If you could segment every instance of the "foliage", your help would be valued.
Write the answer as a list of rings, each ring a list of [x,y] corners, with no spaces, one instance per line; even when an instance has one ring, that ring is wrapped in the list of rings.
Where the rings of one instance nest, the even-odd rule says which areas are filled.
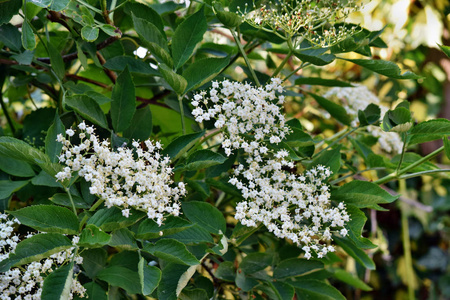
[[[412,300],[418,281],[413,269],[407,201],[405,197],[419,180],[448,181],[447,170],[432,163],[434,156],[449,152],[450,121],[445,118],[415,118],[412,101],[382,101],[367,88],[374,79],[379,87],[390,85],[389,96],[402,96],[402,86],[413,86],[403,98],[424,86],[434,93],[433,76],[414,67],[415,74],[393,62],[374,57],[388,47],[382,38],[383,30],[371,31],[349,20],[362,9],[355,1],[341,0],[304,1],[192,1],[187,4],[169,1],[154,2],[78,0],[24,1],[8,0],[1,2],[0,31],[0,100],[4,118],[0,134],[0,195],[1,247],[0,266],[2,295],[21,300],[27,293],[38,299],[92,298],[97,299],[129,299],[146,296],[158,299],[338,299],[365,294],[376,297],[390,290],[377,286],[375,267],[389,273],[389,267],[379,263],[389,251],[376,216],[401,211],[403,253],[393,279],[402,278]],[[430,247],[418,263],[418,274],[438,267],[443,276],[429,279],[435,296],[448,297],[446,265],[433,266],[427,256],[444,255],[439,247]],[[444,140],[444,145],[422,155],[414,152],[425,143]],[[448,210],[448,205],[435,203],[440,211]],[[444,187],[429,182],[437,192]],[[441,46],[443,55],[450,53],[447,47]],[[445,218],[435,212],[431,219]],[[431,201],[446,202],[444,196]]]

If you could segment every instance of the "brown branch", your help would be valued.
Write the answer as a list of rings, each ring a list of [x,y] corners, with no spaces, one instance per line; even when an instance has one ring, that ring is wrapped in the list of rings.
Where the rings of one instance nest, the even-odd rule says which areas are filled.
[[[18,65],[18,62],[16,61],[5,59],[0,59],[0,65]]]
[[[115,83],[117,78],[117,75],[112,71],[104,67],[103,68],[103,70],[105,74],[109,77],[112,83]],[[97,51],[96,55],[99,60],[99,61],[102,66],[106,63],[106,61],[102,55]]]
[[[100,82],[87,78],[83,77],[73,74],[66,74],[66,78],[70,78],[70,79],[82,81],[90,83],[107,89],[110,87],[107,84]]]
[[[138,109],[143,108],[150,104],[157,105],[162,107],[169,108],[166,104],[158,102],[157,101],[165,97],[171,93],[171,91],[170,90],[166,90],[162,92],[149,99],[147,99],[137,96],[136,99],[142,103],[137,107]]]

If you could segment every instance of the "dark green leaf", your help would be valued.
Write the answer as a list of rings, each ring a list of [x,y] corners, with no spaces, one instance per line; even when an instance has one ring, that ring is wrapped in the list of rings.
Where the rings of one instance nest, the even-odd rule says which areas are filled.
[[[116,132],[121,132],[127,129],[130,125],[136,110],[136,102],[135,87],[130,72],[127,66],[122,73],[118,76],[112,92],[111,113],[112,126]]]
[[[106,62],[103,66],[108,69],[115,71],[121,72],[128,66],[130,72],[139,74],[148,75],[153,75],[160,76],[159,72],[151,67],[150,64],[143,61],[130,56],[116,56],[106,61]]]
[[[398,79],[420,79],[424,77],[420,76],[408,71],[402,74],[400,69],[395,63],[388,61],[381,60],[361,59],[351,59],[339,58],[354,63],[368,69],[372,71],[391,78]]]
[[[84,249],[80,254],[83,258],[83,268],[86,275],[90,278],[94,278],[99,271],[103,269],[106,265],[108,252],[102,248],[95,248],[93,249]]]
[[[89,299],[102,300],[107,300],[107,292],[98,284],[92,281],[83,285],[86,290]]]
[[[132,233],[126,228],[120,228],[122,229],[115,230],[112,234],[111,240],[108,244],[112,247],[116,247],[122,249],[131,250],[135,250],[139,248],[136,243],[135,239]]]
[[[364,267],[374,271],[375,268],[375,264],[371,258],[362,250],[349,240],[345,238],[341,238],[336,236],[333,239],[339,246],[359,263]]]
[[[52,205],[33,205],[14,211],[10,211],[9,213],[17,218],[22,224],[44,232],[52,232],[64,234],[78,234],[79,223],[75,214],[71,211],[69,209]]]
[[[443,138],[444,150],[446,155],[449,160],[450,158],[450,141],[448,136],[444,136]]]
[[[73,247],[71,242],[65,235],[54,233],[45,233],[37,234],[20,242],[16,248],[14,254],[10,254],[9,258],[0,262],[0,272],[5,272],[13,266],[17,266],[40,260],[60,251]]]
[[[179,25],[176,30],[172,39],[172,55],[175,69],[178,69],[180,67],[189,59],[193,52],[195,47],[203,38],[203,36],[207,29],[207,22],[204,13],[203,7],[195,13],[190,16]]]
[[[186,244],[191,243],[200,243],[202,242],[213,243],[214,241],[209,232],[201,227],[197,224],[194,224],[194,225],[180,232],[166,236]]]
[[[313,140],[310,135],[306,133],[302,130],[294,127],[291,127],[291,132],[284,140],[285,143],[292,147],[300,147],[309,146],[314,144]]]
[[[366,181],[354,180],[342,186],[338,189],[332,192],[332,199],[354,205],[355,207],[362,208],[370,208],[380,210],[384,210],[378,204],[390,203],[396,200],[400,196],[393,196],[383,189],[376,184]]]
[[[187,79],[188,83],[187,85],[186,92],[196,88],[212,80],[216,76],[228,65],[230,61],[229,56],[224,58],[208,58],[197,60],[193,63],[188,66],[183,72],[183,77]]]
[[[347,82],[337,80],[329,79],[325,79],[317,77],[302,77],[295,80],[295,84],[298,85],[316,85],[332,87],[354,87],[353,85]]]
[[[183,289],[183,290],[179,296],[179,299],[182,300],[209,300],[210,298],[209,296],[208,298],[207,292],[203,289],[198,288],[194,289]]]
[[[61,188],[63,187],[61,183],[56,181],[56,178],[50,175],[46,172],[45,171],[41,171],[40,173],[33,178],[32,177],[31,183],[34,185],[41,186],[56,187]]]
[[[162,236],[166,237],[165,236],[177,233],[187,229],[193,225],[193,224],[185,220],[178,217],[170,216],[166,218],[166,219],[162,225],[160,226],[154,221],[150,219],[147,219],[141,222],[138,228],[136,236],[139,239],[155,239],[161,237],[160,233],[162,232]]]
[[[152,114],[150,109],[147,105],[145,108],[137,109],[134,115],[130,126],[123,133],[123,135],[131,140],[138,140],[142,141],[147,140],[150,136],[152,132]]]
[[[347,113],[344,107],[341,106],[325,98],[315,94],[311,93],[310,94],[318,103],[323,108],[328,112],[335,118],[340,122],[345,125],[350,126],[352,119]]]
[[[298,276],[321,269],[324,267],[323,263],[319,261],[303,259],[304,258],[292,258],[283,261],[279,263],[277,267],[275,268],[273,273],[273,277],[279,279],[287,277]]]
[[[147,5],[143,3],[133,2],[128,2],[125,7],[125,10],[128,14],[133,15],[138,18],[142,19],[151,23],[160,31],[162,35],[165,35],[163,21],[160,15],[154,9]]]
[[[155,290],[159,283],[161,279],[162,274],[161,270],[156,267],[152,266],[148,266],[144,258],[141,257],[141,258],[138,265],[138,272],[141,286],[142,290],[142,294],[146,296],[149,295]]]
[[[114,26],[107,24],[103,24],[98,27],[104,32],[110,36],[113,36],[120,37],[120,33]]]
[[[175,92],[179,95],[183,95],[186,89],[188,83],[184,77],[176,73],[167,66],[164,64],[160,64],[159,66],[159,70],[165,80]]]
[[[306,279],[298,281],[292,281],[288,283],[296,288],[297,294],[306,299],[329,300],[344,300],[346,299],[337,289],[330,285],[322,281],[311,279]]]
[[[21,40],[21,35],[17,27],[11,24],[3,24],[5,25],[0,26],[0,41],[7,47],[11,50],[14,51],[19,52],[20,50],[22,45]],[[1,6],[3,4],[0,4],[0,8]],[[1,21],[2,17],[0,17]]]
[[[99,210],[88,220],[87,224],[93,224],[95,225],[104,231],[111,231],[122,228],[130,226],[146,216],[143,212],[132,210],[128,218],[122,215],[122,213],[120,209],[116,207],[112,207],[110,208],[104,208]]]
[[[200,131],[200,132],[193,133],[185,135],[178,137],[171,142],[162,152],[163,156],[167,155],[172,159],[170,160],[175,161],[181,156],[185,153],[203,136],[205,132],[204,131]]]
[[[105,115],[96,101],[90,97],[83,95],[76,95],[65,98],[65,103],[82,117],[87,120],[108,130],[108,124]]]
[[[214,233],[219,234],[220,232],[225,233],[226,229],[226,223],[225,219],[222,214],[217,208],[206,202],[192,201],[187,202],[183,202],[182,207],[184,213],[188,218],[191,221],[199,225],[210,232]]]
[[[22,5],[22,1],[20,0],[5,0],[0,2],[0,12],[1,10],[0,19],[0,25],[4,24],[9,22],[13,16],[17,14]]]
[[[90,224],[85,227],[81,233],[79,242],[76,244],[81,247],[92,248],[98,248],[108,244],[111,239],[110,235],[102,231],[96,226],[92,224]]]
[[[22,27],[22,44],[25,49],[30,50],[30,51],[35,49],[36,47],[36,41],[35,36],[31,27],[31,26],[27,20],[24,20]],[[15,1],[17,0],[12,0]]]
[[[41,299],[44,300],[55,300],[59,299],[61,300],[68,299],[71,293],[72,284],[73,278],[73,261],[67,265],[58,268],[51,273],[45,278],[42,290]]]
[[[199,150],[190,155],[187,159],[186,163],[183,168],[183,170],[191,171],[196,170],[207,168],[212,166],[221,164],[225,162],[226,158],[219,153],[204,149],[205,150]]]
[[[378,122],[380,118],[381,111],[379,107],[376,104],[370,103],[363,111],[361,110],[358,111],[358,117],[360,124],[360,126],[365,126],[374,124]]]
[[[15,192],[19,190],[30,182],[28,181],[30,180],[20,181],[0,180],[0,199],[8,198]]]
[[[105,281],[112,286],[116,286],[122,288],[130,294],[137,294],[141,293],[141,288],[140,281],[138,273],[131,270],[127,268],[120,266],[111,266],[98,272],[96,277],[101,280]]]
[[[341,156],[340,152],[341,146],[339,146],[334,149],[325,151],[315,158],[309,167],[310,168],[315,167],[313,166],[321,165],[329,167],[331,172],[334,174],[338,174],[338,172],[341,166]]]
[[[177,300],[177,296],[176,293],[180,278],[186,271],[189,267],[184,265],[180,265],[172,263],[169,263],[163,268],[162,272],[162,276],[157,292],[158,300]]]
[[[385,131],[404,132],[409,130],[412,125],[411,119],[411,113],[409,109],[404,107],[397,107],[393,110],[389,110],[384,116],[381,124],[381,128]]]
[[[184,244],[180,242],[173,239],[162,239],[154,244],[147,244],[143,250],[151,254],[167,261],[179,264],[190,265],[197,265],[201,263],[189,252]]]
[[[252,278],[245,276],[247,275],[243,272],[239,272],[239,269],[236,273],[236,277],[235,280],[236,286],[246,292],[247,292],[251,290],[257,285],[258,285],[258,281]]]
[[[61,55],[57,49],[50,43],[47,43],[47,47],[51,63],[51,67],[59,79],[63,79],[65,75],[65,68],[63,59]]]
[[[264,269],[270,265],[271,265],[273,259],[272,255],[267,253],[255,252],[256,253],[251,253],[244,257],[239,266],[239,269],[243,271],[245,274],[249,275],[255,273]]]
[[[213,8],[216,16],[222,24],[229,28],[234,28],[238,26],[243,22],[242,18],[235,13],[233,12],[224,10],[220,2],[214,2]]]
[[[358,289],[360,289],[364,291],[371,291],[372,289],[371,287],[367,285],[364,281],[361,280],[357,277],[349,273],[342,269],[337,269],[333,270],[333,276],[337,279]]]
[[[450,121],[446,119],[436,119],[422,122],[413,127],[410,133],[410,137],[409,144],[411,145],[426,142],[443,138],[443,136],[447,136],[450,135]]]
[[[47,135],[45,141],[45,151],[46,153],[49,157],[51,162],[58,162],[58,156],[60,155],[62,148],[62,143],[58,142],[57,141],[57,135],[59,134],[63,134],[64,136],[65,128],[59,117],[59,116],[56,112],[55,116],[53,124],[52,124],[48,130]]]
[[[67,193],[57,193],[52,196],[49,200],[56,204],[72,208],[72,203]],[[91,205],[88,203],[81,197],[75,195],[71,195],[73,203],[76,208],[88,209]],[[55,187],[59,187],[56,184]]]
[[[376,247],[369,239],[362,237],[363,229],[367,219],[366,215],[361,210],[350,204],[349,203],[346,207],[347,212],[350,217],[350,221],[346,223],[346,228],[348,231],[348,236],[359,248],[364,249],[372,249]]]
[[[214,273],[217,278],[221,279],[226,281],[233,282],[235,281],[236,273],[233,262],[226,261],[221,263]]]
[[[323,54],[323,53],[322,49],[311,49],[313,50],[298,51],[294,51],[294,55],[303,62],[308,62],[314,65],[321,66],[327,65],[328,64],[335,60],[336,57],[332,54]]]
[[[83,39],[89,42],[93,42],[96,41],[99,35],[99,28],[90,26],[84,26],[81,31],[81,35]]]
[[[6,173],[14,176],[23,177],[31,177],[35,175],[35,173],[29,163],[25,162],[21,160],[5,157],[0,156],[0,170],[1,170]]]

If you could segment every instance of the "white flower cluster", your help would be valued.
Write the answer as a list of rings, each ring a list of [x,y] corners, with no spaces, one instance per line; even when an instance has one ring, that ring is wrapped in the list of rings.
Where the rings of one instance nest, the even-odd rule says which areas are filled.
[[[180,210],[178,199],[186,194],[185,184],[181,182],[173,188],[172,172],[169,156],[163,157],[159,152],[163,146],[158,142],[154,143],[149,140],[144,141],[145,150],[137,140],[132,143],[133,148],[120,147],[116,151],[112,151],[108,140],[100,141],[94,132],[94,127],[88,126],[83,122],[78,125],[79,133],[79,144],[73,145],[64,135],[59,135],[57,140],[63,144],[62,154],[59,158],[60,162],[66,165],[63,171],[56,175],[57,180],[62,181],[72,177],[72,173],[76,172],[87,181],[91,183],[90,193],[99,197],[104,200],[107,207],[116,206],[122,208],[122,214],[128,218],[131,208],[145,211],[150,219],[155,220],[160,226],[163,222],[165,212],[178,217]],[[69,129],[65,133],[70,137],[75,135],[75,130]]]
[[[13,268],[0,275],[0,300],[10,300],[14,299],[19,300],[37,300],[41,299],[42,288],[45,277],[59,266],[71,259],[73,255],[71,248],[52,255],[44,260],[32,262],[24,266]],[[21,223],[16,219],[9,220],[7,214],[0,213],[0,239],[1,251],[0,262],[8,258],[11,252],[13,254],[19,240],[19,236],[14,234],[14,226]],[[71,288],[70,299],[76,294],[80,297],[84,297],[86,290],[77,279],[73,279]],[[83,258],[78,255],[74,257],[75,264],[82,264]],[[33,237],[33,234],[28,234],[25,238]],[[76,243],[78,237],[75,237],[72,243]]]
[[[241,12],[243,19],[253,26],[267,31],[266,26],[270,27],[274,31],[282,30],[291,36],[300,35],[315,44],[323,47],[332,45],[342,40],[356,32],[356,27],[340,25],[341,26],[334,26],[335,23],[341,22],[352,12],[357,10],[359,6],[357,5],[355,0],[324,0],[320,1],[302,0],[295,0],[291,1],[268,1],[259,8],[254,6],[250,8],[246,5],[245,10]]]
[[[341,103],[349,115],[353,117],[352,126],[354,127],[358,126],[358,111],[363,110],[370,104],[375,104],[379,106],[381,110],[381,119],[383,119],[384,115],[389,109],[389,108],[380,104],[380,99],[375,95],[364,85],[359,85],[355,87],[337,87],[330,89],[326,94],[325,92],[324,97],[330,97],[335,96]],[[399,134],[395,132],[384,132],[379,126],[369,125],[367,127],[367,131],[377,138],[381,148],[387,152],[392,153],[401,153],[403,143]]]
[[[343,236],[347,235],[347,230],[343,228],[349,217],[342,202],[336,207],[331,206],[329,188],[324,181],[332,174],[327,167],[319,166],[308,171],[303,175],[292,174],[287,169],[294,169],[294,163],[290,160],[288,151],[284,149],[274,150],[278,144],[288,135],[290,131],[279,105],[285,101],[282,95],[277,97],[276,92],[283,92],[280,79],[275,78],[264,87],[256,88],[248,84],[225,81],[221,83],[215,82],[209,93],[203,92],[194,96],[192,103],[195,107],[193,114],[198,122],[215,118],[215,127],[224,130],[222,145],[228,156],[233,149],[242,149],[246,156],[246,160],[235,168],[234,175],[229,182],[240,190],[245,200],[237,204],[235,218],[244,225],[255,228],[260,221],[277,237],[290,239],[305,251],[305,257],[309,259],[313,250],[319,258],[335,250],[330,244],[332,232],[338,232]]]

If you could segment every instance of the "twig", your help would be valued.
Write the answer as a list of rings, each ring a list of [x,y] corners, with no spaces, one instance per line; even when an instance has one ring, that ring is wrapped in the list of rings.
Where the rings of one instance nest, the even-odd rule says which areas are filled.
[[[117,77],[117,75],[112,71],[104,67],[103,66],[103,70],[105,74],[109,77],[113,84],[114,82],[115,84]],[[102,55],[101,55],[99,51],[98,50],[96,54],[99,61],[102,66],[106,63],[106,61]]]
[[[138,109],[143,108],[150,104],[157,105],[162,107],[169,108],[166,104],[157,102],[159,100],[165,97],[171,93],[172,92],[168,90],[164,90],[164,91],[160,93],[149,99],[147,99],[137,96],[136,99],[142,103],[137,107]]]
[[[87,78],[83,77],[73,74],[66,74],[66,78],[70,78],[70,79],[82,81],[90,83],[104,88],[109,88],[109,86],[107,84],[100,82]]]

